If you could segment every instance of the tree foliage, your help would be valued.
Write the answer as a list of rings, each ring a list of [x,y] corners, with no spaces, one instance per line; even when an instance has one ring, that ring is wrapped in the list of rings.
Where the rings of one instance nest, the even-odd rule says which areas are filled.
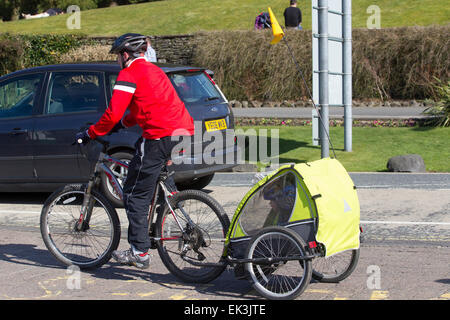
[[[16,20],[20,18],[22,14],[35,14],[43,12],[51,8],[60,8],[58,9],[66,10],[68,6],[73,5],[79,6],[81,10],[86,10],[110,6],[114,4],[119,5],[125,5],[145,2],[160,1],[158,0],[2,0],[0,3],[0,19],[5,21]]]

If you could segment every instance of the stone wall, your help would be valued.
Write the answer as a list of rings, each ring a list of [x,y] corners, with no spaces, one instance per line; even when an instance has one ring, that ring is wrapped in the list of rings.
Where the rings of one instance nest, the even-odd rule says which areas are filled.
[[[192,60],[194,44],[193,43],[194,35],[176,35],[170,36],[150,36],[152,46],[156,51],[158,62],[167,63],[190,65]],[[111,45],[115,39],[115,37],[92,37],[91,40],[96,43],[103,45]]]

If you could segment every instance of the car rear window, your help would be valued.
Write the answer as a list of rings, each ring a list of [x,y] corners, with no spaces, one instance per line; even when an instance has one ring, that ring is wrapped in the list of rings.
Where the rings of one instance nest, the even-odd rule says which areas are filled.
[[[185,103],[189,104],[193,103],[198,104],[206,104],[212,102],[223,102],[223,98],[209,77],[204,72],[184,72],[182,73],[169,73],[168,76],[177,92],[179,96]]]

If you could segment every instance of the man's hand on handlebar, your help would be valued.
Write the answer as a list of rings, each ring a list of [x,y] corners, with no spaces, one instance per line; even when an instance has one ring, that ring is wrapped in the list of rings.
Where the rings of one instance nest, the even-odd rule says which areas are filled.
[[[80,144],[86,145],[91,139],[87,131],[88,130],[83,130],[85,131],[78,132],[76,135],[76,141],[79,145]]]
[[[75,144],[76,143],[85,145],[93,139],[88,135],[88,130],[84,130],[79,132],[76,134]],[[108,135],[112,133],[118,132],[118,131],[126,128],[122,123],[122,121],[119,121],[111,130],[108,134]]]

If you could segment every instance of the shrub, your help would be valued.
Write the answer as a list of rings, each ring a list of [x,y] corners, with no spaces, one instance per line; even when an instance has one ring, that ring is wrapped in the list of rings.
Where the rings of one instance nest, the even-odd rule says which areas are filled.
[[[205,66],[215,71],[215,77],[223,89],[225,94],[232,99],[243,100],[284,100],[297,99],[308,96],[304,87],[284,44],[270,45],[272,34],[268,29],[261,31],[230,31],[203,33],[196,36],[196,43],[193,56],[193,64]],[[311,78],[311,33],[300,31],[295,32],[286,31],[289,42],[305,74],[306,79]]]
[[[444,26],[392,28],[379,30],[357,29],[353,30],[353,98],[358,99],[416,99],[437,98],[436,78],[445,81],[449,79],[450,61],[449,53],[450,49],[450,25]],[[276,45],[269,45],[272,35],[270,31],[226,31],[197,34],[192,63],[210,68],[216,72],[216,79],[229,99],[246,100],[301,100],[308,96],[304,85],[283,42]],[[312,68],[311,51],[311,31],[287,30],[286,38],[311,87]]]
[[[72,49],[66,53],[58,57],[58,63],[86,62],[101,61],[115,61],[118,57],[109,53],[111,46],[109,45],[92,44],[92,45],[87,44],[76,48]]]
[[[82,44],[80,36],[68,35],[41,35],[37,36],[23,35],[22,38],[25,44],[26,53],[24,58],[26,67],[38,66],[43,65],[53,64],[57,62],[59,56],[66,53],[70,50],[79,46]]]
[[[24,53],[24,50],[20,42],[16,41],[13,39],[4,37],[3,39],[0,39],[0,75],[5,74],[21,69],[23,66],[22,62],[22,58]]]
[[[450,59],[450,24],[446,26],[416,27],[407,27],[376,30],[358,29],[353,30],[353,99],[416,99],[421,100],[429,98],[438,101],[442,100],[438,80],[445,84],[449,81]],[[185,54],[186,63],[209,68],[215,72],[215,78],[228,98],[232,100],[249,100],[296,101],[309,99],[308,92],[283,41],[275,45],[269,45],[272,35],[271,30],[253,31],[223,31],[198,33],[178,43],[169,38],[155,41],[158,57],[171,63],[173,52]],[[0,75],[22,68],[61,62],[116,60],[107,54],[107,49],[93,40],[72,35],[47,35],[37,36],[5,35],[0,37]],[[286,37],[311,89],[312,65],[311,31],[287,30]],[[11,41],[18,43],[12,46]]]
[[[0,75],[15,71],[20,69],[37,66],[57,63],[60,56],[66,53],[70,50],[77,48],[87,41],[78,36],[70,35],[11,35],[8,34],[0,36]]]
[[[416,99],[437,98],[436,79],[448,80],[450,63],[449,55],[450,47],[450,40],[447,36],[450,32],[450,25],[445,26],[392,28],[376,30],[361,29],[353,31],[353,64],[354,94],[360,98],[376,97],[384,100],[393,99]]]
[[[437,126],[450,127],[450,81],[444,82],[437,79],[435,80],[439,83],[435,87],[438,93],[438,101],[428,101],[432,106],[427,108],[423,113],[430,115],[437,117],[431,122]]]

